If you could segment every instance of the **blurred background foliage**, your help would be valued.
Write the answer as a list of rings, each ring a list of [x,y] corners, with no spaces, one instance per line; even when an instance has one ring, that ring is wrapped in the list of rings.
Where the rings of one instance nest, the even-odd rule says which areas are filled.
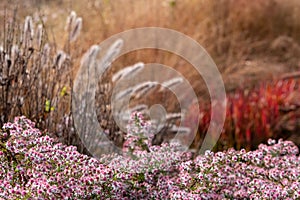
[[[57,1],[41,0],[28,0],[22,1],[6,0],[0,2],[0,24],[2,28],[0,44],[6,53],[1,54],[1,66],[3,72],[7,63],[5,55],[11,55],[12,46],[17,43],[22,30],[25,17],[30,15],[35,23],[43,25],[44,35],[41,47],[32,46],[32,49],[23,46],[23,53],[20,57],[15,68],[15,85],[2,79],[1,88],[1,124],[8,120],[12,120],[14,116],[22,114],[36,121],[39,128],[47,129],[65,143],[81,146],[80,151],[84,149],[74,131],[70,109],[72,82],[80,65],[81,56],[92,44],[99,43],[111,35],[133,28],[154,26],[173,29],[181,32],[193,38],[205,48],[215,61],[223,77],[228,97],[228,109],[224,132],[217,149],[227,148],[231,146],[250,149],[267,138],[273,136],[286,138],[291,137],[297,138],[299,133],[299,89],[296,72],[300,70],[300,0],[251,0],[192,0],[188,1],[170,0],[142,0],[138,1],[130,0],[90,0],[86,1],[76,0]],[[189,80],[201,102],[205,102],[203,117],[200,121],[198,132],[193,148],[198,147],[209,120],[209,112],[210,104],[206,87],[201,77],[188,62],[178,56],[160,50],[148,49],[129,53],[119,58],[113,63],[111,74],[124,67],[139,62],[150,63],[160,63],[172,67],[181,73]],[[71,43],[68,39],[70,32],[65,30],[67,16],[73,9],[83,20],[81,35],[75,42]],[[42,47],[47,43],[51,48],[49,60],[46,66],[36,61],[42,58]],[[68,55],[59,71],[54,66],[60,49]],[[154,96],[149,98],[149,102],[164,101],[164,97]],[[192,113],[190,111],[185,123],[193,123]],[[282,81],[281,76],[286,73],[291,73],[288,80]],[[20,80],[24,80],[26,84],[20,84]],[[15,39],[9,41],[9,35]],[[14,23],[11,27],[6,25]],[[258,141],[253,139],[261,137]],[[25,70],[21,70],[22,65]],[[43,82],[39,83],[42,78]]]

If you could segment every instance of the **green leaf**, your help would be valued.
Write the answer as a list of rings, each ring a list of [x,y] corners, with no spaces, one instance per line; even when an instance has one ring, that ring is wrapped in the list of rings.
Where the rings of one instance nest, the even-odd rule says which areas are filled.
[[[66,94],[67,96],[67,88],[68,87],[64,86],[61,91],[60,94],[61,97],[65,96]]]
[[[51,107],[50,100],[46,100],[45,105],[45,112],[50,112]]]

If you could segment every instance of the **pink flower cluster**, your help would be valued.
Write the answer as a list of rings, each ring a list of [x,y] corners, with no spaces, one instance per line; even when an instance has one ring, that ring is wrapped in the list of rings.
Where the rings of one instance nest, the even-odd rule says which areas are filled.
[[[0,156],[0,199],[83,199],[95,197],[103,198],[110,194],[109,184],[112,180],[113,174],[112,170],[95,159],[81,154],[76,151],[76,147],[70,146],[66,146],[60,143],[56,143],[53,139],[34,128],[35,124],[24,117],[16,117],[14,123],[8,123],[4,125],[0,134],[1,143]]]
[[[193,159],[189,153],[180,151],[177,144],[164,144],[160,146],[151,146],[148,140],[152,137],[147,134],[149,125],[145,123],[137,113],[133,115],[134,122],[129,122],[127,139],[135,138],[125,148],[124,155],[116,156],[108,155],[99,160],[78,153],[75,147],[62,145],[33,127],[34,123],[24,117],[17,117],[13,123],[8,123],[4,125],[0,134],[0,199],[123,199],[253,199],[300,199],[300,161],[298,148],[292,142],[279,140],[278,142],[270,139],[268,145],[262,143],[257,150],[248,152],[244,150],[237,151],[233,149],[214,153],[208,150],[204,155],[200,155]],[[132,147],[129,152],[128,146]]]

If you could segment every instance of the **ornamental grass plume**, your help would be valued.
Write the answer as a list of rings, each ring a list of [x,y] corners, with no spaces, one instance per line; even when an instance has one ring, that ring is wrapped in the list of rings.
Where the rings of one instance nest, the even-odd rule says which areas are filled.
[[[42,18],[37,17],[27,16],[23,22],[18,19],[16,10],[6,12],[3,22],[3,30],[0,35],[0,114],[0,124],[1,126],[8,121],[12,121],[17,116],[24,115],[36,123],[37,127],[41,129],[47,129],[62,142],[69,145],[72,144],[78,146],[81,152],[88,153],[75,132],[71,110],[72,94],[71,90],[74,76],[74,54],[71,50],[75,45],[74,41],[79,34],[80,28],[75,31],[72,29],[66,33],[70,39],[72,33],[72,41],[67,40],[63,49],[59,49],[59,45],[49,39],[47,27]],[[75,12],[71,12],[70,16],[74,19],[74,26],[82,19],[77,17]]]

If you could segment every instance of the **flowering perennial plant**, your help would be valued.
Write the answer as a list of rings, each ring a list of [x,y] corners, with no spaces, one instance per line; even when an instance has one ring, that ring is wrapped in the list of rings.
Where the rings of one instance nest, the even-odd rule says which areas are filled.
[[[13,123],[6,123],[0,133],[1,144],[0,148],[0,199],[7,199],[143,199],[278,199],[300,199],[300,161],[298,148],[292,142],[280,140],[277,142],[271,139],[265,144],[260,144],[257,150],[248,152],[243,149],[239,151],[232,149],[226,151],[214,153],[210,151],[193,159],[189,153],[178,150],[178,144],[164,144],[160,146],[151,146],[149,135],[145,135],[149,129],[149,124],[144,123],[140,115],[136,113],[131,117],[133,121],[129,122],[127,139],[133,141],[124,146],[124,156],[111,156],[111,159],[105,159],[108,155],[98,160],[78,153],[75,147],[62,145],[38,130],[34,128],[34,123],[24,117],[17,117]]]
[[[54,139],[42,133],[37,129],[34,128],[34,123],[24,117],[16,117],[14,123],[6,123],[3,128],[0,134],[1,141],[0,160],[0,199],[82,199],[96,197],[103,198],[103,195],[109,195],[113,173],[112,170],[95,159],[79,153],[76,151],[76,147],[63,145],[60,143],[55,143]]]

